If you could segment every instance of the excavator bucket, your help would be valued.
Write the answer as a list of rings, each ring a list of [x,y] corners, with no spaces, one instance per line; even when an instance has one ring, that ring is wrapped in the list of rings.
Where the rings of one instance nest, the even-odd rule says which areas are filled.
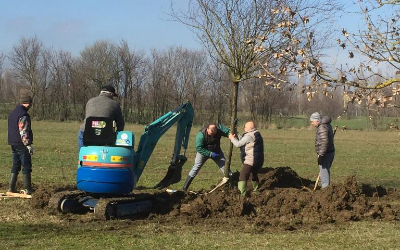
[[[175,163],[171,164],[168,168],[167,174],[166,175],[158,184],[154,186],[154,188],[161,189],[165,188],[172,184],[177,183],[181,180],[181,178],[182,168],[185,163],[187,160],[187,158],[185,157],[180,158],[182,159],[177,159]]]

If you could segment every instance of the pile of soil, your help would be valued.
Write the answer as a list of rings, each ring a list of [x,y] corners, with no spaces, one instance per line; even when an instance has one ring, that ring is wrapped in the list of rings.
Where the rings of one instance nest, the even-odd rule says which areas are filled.
[[[280,167],[276,168],[262,168],[259,174],[260,187],[257,192],[249,191],[245,197],[241,196],[236,188],[222,187],[209,194],[205,191],[185,193],[181,191],[177,191],[171,194],[164,191],[155,191],[152,195],[156,201],[154,211],[144,219],[149,220],[162,220],[166,222],[176,223],[178,222],[194,224],[199,223],[207,223],[211,225],[222,225],[226,227],[238,225],[258,228],[279,227],[289,230],[293,230],[302,227],[316,227],[328,223],[367,220],[399,221],[400,216],[399,212],[400,206],[400,191],[393,189],[386,189],[380,186],[376,187],[365,184],[359,185],[354,177],[350,177],[342,184],[334,184],[324,189],[313,191],[314,182],[300,177],[289,167]],[[74,189],[69,186],[51,188],[38,187],[32,199],[31,204],[33,208],[40,209],[46,208],[50,196],[55,192]],[[237,182],[238,174],[236,173],[233,178]],[[252,190],[250,182],[247,190]],[[134,192],[144,192],[139,189]]]

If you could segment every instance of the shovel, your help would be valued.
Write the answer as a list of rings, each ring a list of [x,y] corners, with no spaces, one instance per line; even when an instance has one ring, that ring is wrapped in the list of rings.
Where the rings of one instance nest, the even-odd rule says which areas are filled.
[[[221,181],[217,184],[215,188],[214,188],[210,191],[206,194],[209,194],[213,192],[217,189],[222,186],[229,181],[229,178],[225,177],[223,177]]]
[[[318,176],[316,180],[315,185],[313,190],[315,191],[317,189],[320,178],[320,177],[319,173]]]

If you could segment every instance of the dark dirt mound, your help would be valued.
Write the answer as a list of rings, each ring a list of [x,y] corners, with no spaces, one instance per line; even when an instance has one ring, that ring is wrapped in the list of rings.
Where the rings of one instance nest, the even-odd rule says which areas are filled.
[[[39,185],[41,186],[34,186],[35,190],[35,192],[33,196],[32,197],[31,204],[32,208],[36,208],[39,209],[47,207],[49,201],[51,196],[52,195],[57,192],[65,191],[69,190],[71,191],[76,189],[76,187],[70,185],[60,186],[45,186]]]
[[[301,227],[316,227],[327,223],[366,220],[376,220],[399,221],[399,204],[400,192],[396,190],[388,190],[380,186],[374,187],[366,184],[358,185],[354,177],[350,177],[342,184],[335,184],[321,190],[312,191],[314,182],[300,177],[289,167],[279,167],[277,168],[262,168],[259,175],[260,181],[260,187],[257,193],[249,191],[247,197],[242,197],[235,188],[223,187],[209,194],[205,192],[195,193],[178,191],[170,194],[164,191],[156,191],[152,193],[156,205],[153,212],[146,218],[150,220],[155,219],[173,223],[207,223],[211,225],[217,225],[227,228],[237,225],[261,228],[270,228],[271,226],[291,230]],[[73,186],[53,187],[38,187],[31,203],[32,207],[38,209],[46,208],[51,195],[58,191],[73,190]],[[81,215],[76,215],[76,220],[81,220]],[[75,219],[69,215],[68,220]],[[143,192],[141,189],[134,192]],[[239,176],[235,174],[235,179]],[[248,189],[251,190],[250,183]]]
[[[394,190],[389,191],[381,187],[373,187],[363,184],[360,188],[354,177],[348,178],[344,184],[332,185],[322,190],[312,191],[313,182],[309,180],[300,178],[290,167],[264,168],[259,174],[261,187],[258,192],[250,193],[247,198],[239,195],[237,190],[221,189],[210,194],[189,194],[168,215],[185,218],[191,221],[195,219],[206,219],[209,224],[214,220],[220,221],[221,219],[236,220],[239,224],[250,223],[259,227],[274,226],[281,226],[287,229],[293,229],[303,226],[315,226],[327,223],[364,220],[368,219],[399,220],[399,205],[392,205],[393,201],[398,199],[399,192]],[[374,199],[369,197],[379,197]]]

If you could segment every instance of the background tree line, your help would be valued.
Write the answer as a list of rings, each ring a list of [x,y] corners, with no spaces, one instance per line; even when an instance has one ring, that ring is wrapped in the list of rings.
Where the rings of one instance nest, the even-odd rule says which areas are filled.
[[[34,101],[32,116],[39,120],[83,120],[86,102],[91,98],[98,95],[103,85],[112,84],[118,91],[119,99],[126,121],[141,124],[147,124],[187,100],[191,102],[195,109],[195,124],[204,124],[208,122],[228,123],[230,118],[231,78],[225,65],[215,63],[205,51],[191,50],[180,47],[171,47],[165,50],[154,49],[149,52],[132,50],[125,40],[117,44],[107,41],[97,41],[83,49],[77,57],[66,51],[49,49],[36,37],[21,39],[8,54],[0,53],[0,103],[3,107],[1,113],[2,118],[6,118],[9,112],[18,101],[21,91],[31,91]],[[289,83],[278,87],[265,84],[264,79],[252,78],[243,82],[239,88],[240,95],[238,102],[239,118],[252,119],[265,126],[273,122],[274,117],[290,117],[308,114],[317,110],[333,117],[343,116],[345,110],[346,118],[370,115],[371,111],[361,105],[347,101],[346,96],[351,92],[345,92],[341,89],[334,92],[334,99],[326,98],[321,91],[309,100],[303,88],[295,88]],[[387,116],[398,116],[398,109],[386,109],[381,114]],[[301,78],[296,84],[307,86],[313,83]]]

